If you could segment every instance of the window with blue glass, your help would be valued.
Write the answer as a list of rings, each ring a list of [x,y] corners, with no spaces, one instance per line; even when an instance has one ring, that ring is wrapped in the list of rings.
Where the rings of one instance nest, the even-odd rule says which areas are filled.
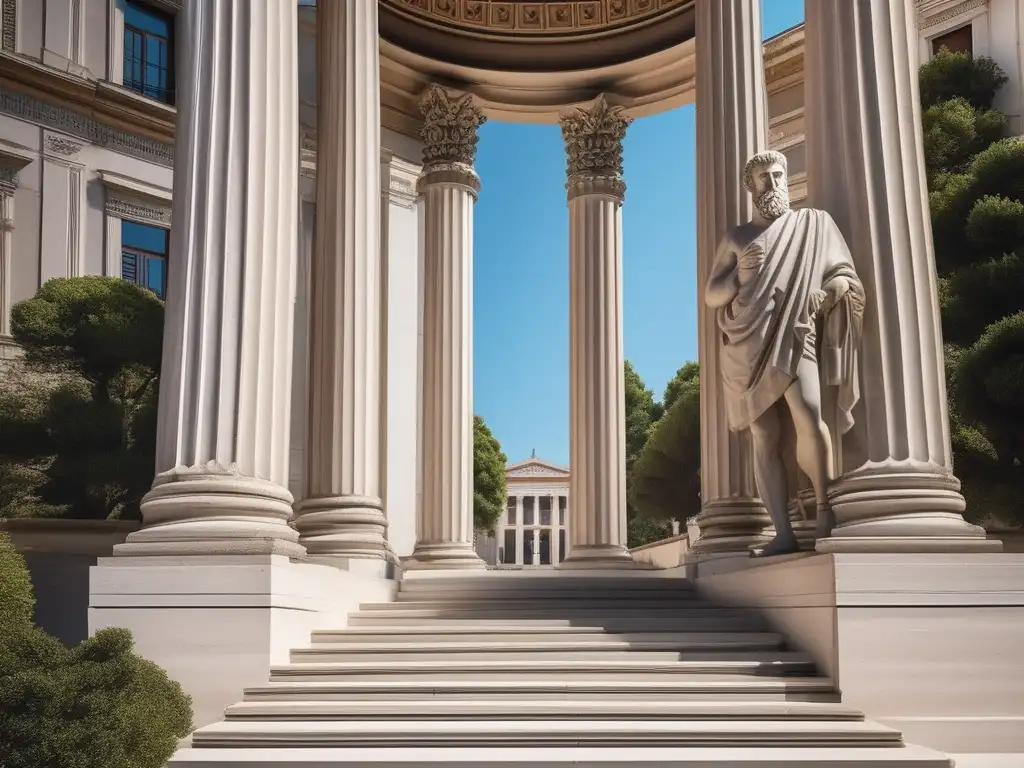
[[[168,230],[125,220],[122,224],[122,277],[152,291],[163,300],[166,295],[168,246],[169,236]]]
[[[162,102],[170,104],[174,103],[173,60],[173,40],[174,18],[144,3],[133,0],[122,0],[121,6],[124,14],[124,52],[123,83],[125,87]]]

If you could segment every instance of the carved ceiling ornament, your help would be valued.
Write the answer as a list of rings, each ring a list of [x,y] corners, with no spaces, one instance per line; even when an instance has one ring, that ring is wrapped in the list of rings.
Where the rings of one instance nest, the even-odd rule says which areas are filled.
[[[622,106],[610,105],[602,93],[589,108],[578,108],[562,116],[560,123],[567,156],[567,176],[570,183],[583,177],[621,178],[623,171],[622,153],[623,147],[622,143],[628,127],[632,122],[632,118],[626,115]]]
[[[527,2],[520,0],[384,0],[384,4],[399,14],[438,26],[461,29],[472,32],[512,35],[550,35],[554,34],[598,32],[647,22],[659,14],[683,7],[687,0],[546,0],[542,2]]]
[[[423,155],[424,166],[457,165],[472,168],[475,159],[479,126],[485,122],[486,118],[471,94],[450,92],[438,84],[431,84],[420,97],[420,109],[424,119],[421,135],[424,142]]]

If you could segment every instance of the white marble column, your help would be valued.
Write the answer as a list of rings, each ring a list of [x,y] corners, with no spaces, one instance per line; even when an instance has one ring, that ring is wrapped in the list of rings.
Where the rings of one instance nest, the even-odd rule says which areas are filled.
[[[523,497],[517,494],[516,499],[517,518],[516,533],[516,564],[520,565],[524,564],[524,531],[523,527],[524,523],[523,517],[524,511]]]
[[[454,93],[432,84],[424,93],[420,105],[424,120],[424,169],[419,181],[425,220],[423,375],[422,499],[417,528],[417,540],[411,560],[405,562],[408,568],[485,568],[474,549],[473,506],[473,208],[481,183],[473,168],[479,126],[485,119],[471,95]]]
[[[294,3],[239,3],[228,0],[184,0],[178,23],[181,40],[173,219],[159,409],[156,477],[142,504],[144,527],[115,549],[115,555],[244,554],[305,554],[288,522],[293,504],[288,484],[289,428],[298,184],[297,12]]]
[[[912,0],[817,0],[807,4],[805,27],[809,204],[830,211],[847,239],[867,297],[860,365],[861,404],[853,414],[857,424],[840,445],[843,474],[835,486],[833,503],[838,524],[831,537],[817,542],[820,552],[998,550],[999,542],[985,542],[983,529],[966,523],[960,515],[966,506],[952,469],[937,286],[923,159],[918,77],[916,17]]]
[[[563,115],[560,121],[567,154],[567,183],[570,236],[570,448],[572,515],[570,552],[561,567],[578,568],[631,567],[635,564],[626,547],[625,414],[623,335],[622,326],[622,210],[625,188],[622,176],[622,142],[631,119],[601,96],[588,106]]]
[[[319,6],[317,23],[317,219],[311,275],[310,392],[306,498],[297,506],[296,527],[309,556],[342,564],[360,560],[387,562],[395,560],[386,542],[387,524],[382,503],[380,462],[381,390],[380,118],[377,4],[327,1]]]
[[[698,233],[697,282],[701,404],[701,455],[702,508],[698,521],[700,536],[693,548],[697,552],[742,552],[769,539],[763,532],[771,523],[757,493],[752,470],[750,432],[734,433],[728,429],[719,364],[720,337],[713,310],[705,307],[702,296],[721,238],[732,228],[751,219],[754,210],[752,198],[742,184],[742,171],[749,157],[767,148],[767,122],[761,30],[760,0],[696,0],[696,52],[697,64],[696,101]]]

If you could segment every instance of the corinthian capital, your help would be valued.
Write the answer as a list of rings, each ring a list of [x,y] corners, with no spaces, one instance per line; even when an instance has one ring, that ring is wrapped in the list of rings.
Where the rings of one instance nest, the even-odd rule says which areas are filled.
[[[622,107],[609,105],[604,95],[600,95],[589,108],[576,108],[561,117],[560,122],[567,155],[567,176],[570,184],[583,179],[596,177],[621,180],[623,170],[622,155],[622,142],[632,119],[625,114]]]
[[[424,142],[423,155],[424,164],[428,169],[432,166],[464,166],[472,169],[475,158],[478,139],[477,128],[487,120],[471,94],[452,92],[436,84],[431,84],[420,97],[420,109],[424,119],[424,125],[420,132]]]

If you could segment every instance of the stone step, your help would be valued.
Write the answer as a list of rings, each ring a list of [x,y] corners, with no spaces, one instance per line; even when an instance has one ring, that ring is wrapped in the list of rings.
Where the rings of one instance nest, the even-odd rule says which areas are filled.
[[[782,644],[781,639],[757,643],[752,633],[739,640],[725,641],[718,639],[688,642],[681,642],[669,636],[659,641],[618,642],[614,641],[550,642],[504,642],[492,640],[475,643],[319,643],[310,647],[291,650],[291,662],[298,663],[427,660],[455,663],[459,660],[473,661],[538,660],[627,660],[668,662],[693,658],[742,658],[746,653],[780,651]],[[722,637],[708,633],[711,638]]]
[[[607,622],[620,621],[624,619],[652,619],[655,612],[659,619],[679,619],[703,617],[719,617],[731,615],[752,615],[751,611],[725,609],[700,603],[655,607],[629,603],[619,606],[555,603],[550,605],[534,604],[507,606],[499,602],[477,605],[435,604],[367,604],[354,613],[349,618],[367,619],[386,618],[427,619],[431,618],[454,619],[468,619],[499,618],[508,620],[517,619],[587,619],[587,623],[603,625]]]
[[[582,575],[565,572],[539,573],[535,571],[520,572],[504,574],[490,572],[468,576],[447,575],[430,578],[423,578],[416,575],[401,582],[400,589],[403,593],[425,593],[436,594],[450,592],[465,594],[485,594],[502,595],[556,591],[591,594],[605,592],[662,591],[672,593],[689,590],[696,591],[693,582],[679,578],[668,578],[647,573],[634,573],[627,576],[610,574],[600,575]]]
[[[263,768],[294,768],[305,765],[315,768],[335,768],[370,765],[376,768],[524,768],[754,768],[952,768],[951,760],[936,752],[915,746],[872,748],[868,747],[746,746],[692,747],[682,750],[674,747],[629,746],[624,747],[519,747],[513,750],[503,747],[472,747],[467,749],[435,747],[351,748],[298,748],[273,750],[188,748],[179,750],[168,764],[174,768],[219,768],[231,764]]]
[[[527,674],[536,679],[548,677],[563,680],[571,677],[598,680],[623,676],[633,681],[646,681],[672,676],[755,676],[814,675],[815,666],[812,660],[800,652],[768,652],[694,655],[690,659],[665,661],[623,658],[612,660],[465,660],[456,658],[448,660],[378,661],[330,663],[296,663],[271,668],[271,680],[322,680],[342,677],[351,680],[372,680],[390,677],[436,681],[442,684],[461,679],[488,680],[512,679]]]
[[[396,598],[398,602],[411,602],[435,600],[484,602],[499,601],[503,603],[511,601],[560,600],[569,602],[598,599],[614,601],[637,600],[647,600],[662,603],[678,600],[688,600],[699,599],[698,593],[692,589],[621,589],[617,587],[606,589],[568,589],[552,587],[547,589],[483,590],[466,589],[436,590],[400,590]]]
[[[753,613],[709,610],[700,612],[692,611],[681,616],[667,617],[663,615],[565,617],[528,618],[520,617],[467,615],[463,616],[411,616],[397,610],[392,616],[379,611],[370,614],[354,613],[348,617],[348,629],[395,633],[463,629],[479,632],[538,629],[549,631],[564,629],[607,632],[645,632],[762,631],[769,629],[767,620]]]
[[[285,721],[358,720],[523,720],[530,721],[575,718],[587,720],[723,720],[727,721],[782,720],[788,719],[836,721],[861,721],[865,719],[861,711],[839,704],[824,702],[760,701],[739,701],[723,702],[660,700],[655,701],[548,699],[481,699],[362,700],[346,701],[315,700],[311,701],[291,699],[243,702],[229,706],[225,711],[226,720],[281,720]]]
[[[200,728],[192,736],[193,748],[276,748],[297,747],[360,748],[412,746],[419,747],[596,747],[655,746],[680,748],[736,746],[841,747],[899,748],[903,745],[900,732],[870,721],[772,720],[638,720],[616,721],[570,718],[538,721],[506,720],[328,720],[306,721],[263,721],[231,720]]]
[[[602,596],[580,596],[577,600],[539,598],[535,599],[504,598],[457,598],[441,599],[434,595],[388,603],[368,603],[359,605],[359,612],[367,612],[403,610],[414,611],[431,610],[440,611],[451,610],[479,612],[497,612],[503,615],[513,615],[524,612],[545,611],[600,611],[612,615],[624,610],[629,611],[659,612],[702,607],[706,608],[713,607],[692,593],[651,599],[645,596],[619,598],[606,598]]]
[[[709,648],[745,648],[753,644],[761,648],[781,648],[785,642],[782,634],[771,632],[657,632],[611,633],[598,628],[584,629],[557,627],[534,628],[498,628],[493,631],[474,629],[435,630],[428,628],[414,628],[418,631],[397,635],[393,632],[361,629],[322,630],[312,632],[312,647],[330,646],[347,647],[350,652],[407,650],[411,652],[458,651],[470,653],[482,650],[519,650],[543,652],[562,650],[689,650]]]
[[[611,632],[602,627],[541,626],[441,626],[437,627],[427,626],[412,626],[405,628],[397,635],[393,629],[367,627],[352,627],[334,630],[314,630],[310,639],[315,646],[322,643],[385,644],[473,643],[558,642],[576,643],[604,640],[620,642],[643,642],[665,640],[677,640],[684,643],[694,642],[737,641],[747,638],[757,642],[783,642],[783,636],[779,633],[755,631],[669,631]]]
[[[818,702],[838,703],[841,698],[830,679],[820,677],[716,676],[660,676],[652,680],[634,680],[627,677],[609,677],[603,680],[549,677],[539,678],[525,674],[503,680],[473,679],[447,680],[441,683],[401,678],[357,681],[336,677],[329,680],[297,681],[286,676],[267,684],[246,689],[242,701],[301,701],[312,702],[335,701],[460,701],[471,699],[510,701],[515,700],[617,701],[630,703],[684,701],[739,703],[753,701]]]

